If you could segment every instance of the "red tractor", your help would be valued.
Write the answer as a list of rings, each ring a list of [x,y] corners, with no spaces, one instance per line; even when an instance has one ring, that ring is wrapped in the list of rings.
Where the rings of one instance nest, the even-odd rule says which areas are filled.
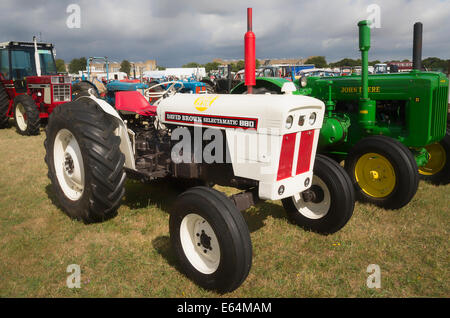
[[[71,76],[58,75],[55,63],[52,44],[37,43],[35,38],[33,42],[15,42],[15,41],[0,43],[0,129],[8,127],[10,118],[13,118],[18,132],[23,135],[39,135],[41,119],[46,119],[56,106],[72,100]]]

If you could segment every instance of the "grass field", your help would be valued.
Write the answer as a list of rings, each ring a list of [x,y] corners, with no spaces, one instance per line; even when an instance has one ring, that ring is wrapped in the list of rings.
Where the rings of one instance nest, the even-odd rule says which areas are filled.
[[[169,245],[168,208],[178,194],[162,181],[148,186],[128,180],[124,201],[116,218],[100,224],[86,225],[70,219],[59,209],[51,188],[44,159],[44,132],[40,136],[26,137],[18,135],[13,128],[0,130],[0,297],[218,297],[218,294],[201,289],[179,272],[176,259]],[[323,236],[305,231],[289,223],[280,202],[264,202],[248,210],[244,214],[251,232],[253,247],[253,264],[249,276],[239,289],[222,297],[450,297],[449,270],[449,247],[450,185],[438,187],[421,182],[417,194],[409,205],[398,211],[388,211],[372,206],[357,203],[353,217],[341,231],[331,236]],[[81,289],[69,289],[66,285],[67,274],[66,269],[69,264],[79,264],[81,269]],[[379,264],[381,271],[381,289],[369,289],[365,284],[369,275],[366,271],[369,264]]]

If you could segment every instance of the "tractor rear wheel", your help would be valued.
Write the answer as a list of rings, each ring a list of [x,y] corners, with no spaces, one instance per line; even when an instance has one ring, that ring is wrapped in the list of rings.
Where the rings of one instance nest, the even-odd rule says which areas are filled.
[[[39,112],[33,99],[29,95],[23,94],[15,97],[14,102],[14,119],[17,130],[21,135],[39,135],[40,131],[40,121]]]
[[[85,81],[81,81],[81,82],[74,83],[72,86],[72,90],[73,100],[75,100],[79,98],[79,97],[93,95],[98,98],[99,96],[97,89],[95,85],[89,82]]]
[[[179,195],[170,214],[170,236],[172,245],[179,260],[182,271],[196,283],[205,288],[219,291],[223,293],[232,291],[240,286],[247,276],[251,267],[252,255],[252,249],[250,236],[248,228],[242,215],[231,201],[222,193],[207,187],[200,186],[192,188]]]
[[[430,155],[429,161],[426,165],[419,168],[419,172],[421,179],[428,181],[433,184],[437,185],[442,184],[446,184],[450,183],[450,129],[447,129],[445,137],[441,141],[428,146],[427,145],[426,149]]]
[[[9,107],[9,97],[4,86],[0,82],[0,129],[8,127],[9,121],[8,111]]]
[[[417,165],[413,155],[409,149],[397,140],[384,136],[369,136],[356,143],[349,153],[345,161],[345,167],[353,183],[359,200],[371,203],[387,209],[398,209],[409,203],[417,191],[419,179]]]
[[[48,167],[48,176],[51,181],[54,192],[64,211],[71,217],[86,223],[99,222],[115,216],[125,191],[124,186],[126,176],[123,168],[125,159],[124,155],[120,150],[120,138],[114,134],[119,124],[102,110],[92,99],[84,98],[56,107],[51,113],[46,130],[46,139],[44,143],[46,150],[45,161]]]
[[[282,203],[291,221],[307,230],[323,234],[330,234],[339,230],[348,222],[352,215],[355,202],[355,196],[352,184],[349,177],[343,168],[331,159],[322,155],[317,154],[314,166],[314,174],[311,187],[307,190],[291,197],[283,199]]]

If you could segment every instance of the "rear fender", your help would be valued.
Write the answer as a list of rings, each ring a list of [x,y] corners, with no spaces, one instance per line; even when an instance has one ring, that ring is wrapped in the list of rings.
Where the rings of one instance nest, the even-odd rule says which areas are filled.
[[[79,98],[89,98],[95,101],[100,108],[107,114],[114,118],[118,124],[118,128],[115,133],[120,137],[121,141],[120,145],[120,149],[125,156],[125,162],[124,167],[131,169],[136,170],[135,165],[134,149],[130,139],[130,137],[134,139],[134,133],[128,130],[126,125],[121,118],[115,109],[109,104],[105,101],[96,97],[91,95],[92,96],[83,96]]]

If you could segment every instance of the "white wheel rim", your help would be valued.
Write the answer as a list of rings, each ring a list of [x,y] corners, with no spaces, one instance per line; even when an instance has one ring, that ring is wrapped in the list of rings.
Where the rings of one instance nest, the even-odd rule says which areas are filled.
[[[25,119],[26,113],[24,106],[20,103],[18,103],[15,110],[15,118],[18,126],[21,131],[25,131],[27,128],[27,120]]]
[[[82,196],[84,189],[84,181],[85,177],[83,160],[80,148],[76,139],[70,131],[66,129],[61,129],[57,134],[55,140],[53,153],[54,163],[57,179],[62,190],[67,197],[71,200],[76,201]]]
[[[317,203],[315,203],[312,201],[305,202],[300,192],[292,197],[295,206],[300,214],[310,219],[319,219],[327,215],[331,205],[331,197],[330,192],[324,181],[320,178],[314,175],[311,186],[315,185],[320,187],[323,192],[323,200]]]
[[[220,262],[220,247],[214,231],[208,222],[198,214],[192,213],[185,216],[182,221],[180,227],[180,238],[183,251],[190,263],[195,269],[204,274],[213,274],[217,269]]]

